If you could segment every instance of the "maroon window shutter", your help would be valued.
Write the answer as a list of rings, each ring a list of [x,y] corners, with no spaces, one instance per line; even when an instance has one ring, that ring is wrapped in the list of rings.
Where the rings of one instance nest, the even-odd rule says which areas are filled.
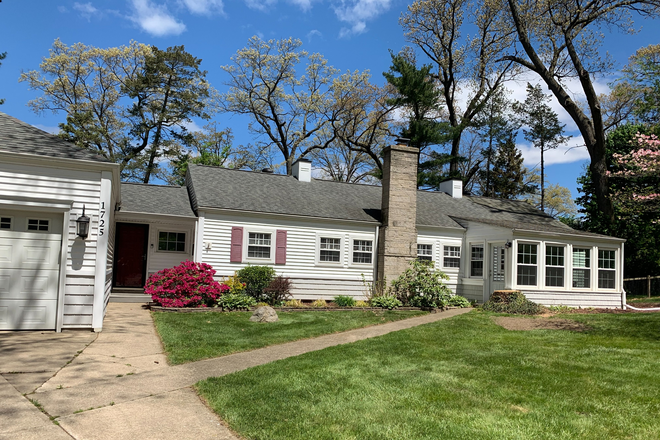
[[[230,258],[230,262],[242,262],[242,255],[243,233],[243,227],[232,227],[231,240]]]
[[[275,264],[282,264],[282,265],[286,264],[287,239],[287,230],[277,230],[276,235],[276,247],[275,260]]]

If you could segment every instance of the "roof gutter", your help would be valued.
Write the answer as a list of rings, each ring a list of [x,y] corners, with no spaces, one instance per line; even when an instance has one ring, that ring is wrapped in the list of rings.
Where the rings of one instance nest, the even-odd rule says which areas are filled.
[[[605,240],[622,242],[626,242],[626,239],[621,239],[621,238],[597,235],[585,235],[577,233],[549,232],[544,231],[530,230],[517,228],[513,228],[510,230],[514,233],[518,232],[529,233],[547,236],[560,236],[581,237],[588,238],[596,240]]]

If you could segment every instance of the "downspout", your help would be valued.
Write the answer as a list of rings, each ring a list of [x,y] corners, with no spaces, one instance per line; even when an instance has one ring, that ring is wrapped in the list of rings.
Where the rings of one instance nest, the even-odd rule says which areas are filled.
[[[627,294],[624,289],[623,294],[623,310],[625,310],[628,308],[632,310],[639,311],[660,311],[660,307],[652,308],[638,308],[631,306],[626,303]]]
[[[374,245],[375,252],[374,254],[376,258],[374,258],[373,270],[372,277],[372,286],[375,286],[375,284],[378,280],[377,281],[378,265],[378,254],[379,232],[379,226],[377,225],[375,229],[375,247]]]

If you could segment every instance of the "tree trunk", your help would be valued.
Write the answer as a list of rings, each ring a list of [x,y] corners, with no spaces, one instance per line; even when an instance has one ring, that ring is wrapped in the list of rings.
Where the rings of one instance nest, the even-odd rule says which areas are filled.
[[[544,201],[545,197],[544,184],[544,148],[542,144],[540,151],[541,149],[541,200],[540,207],[541,211],[544,211]]]

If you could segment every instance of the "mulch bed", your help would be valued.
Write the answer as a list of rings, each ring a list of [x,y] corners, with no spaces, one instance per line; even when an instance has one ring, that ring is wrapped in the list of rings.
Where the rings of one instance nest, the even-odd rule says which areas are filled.
[[[508,330],[524,331],[533,330],[556,330],[585,331],[589,329],[585,324],[568,319],[554,318],[534,318],[512,317],[495,317],[494,319],[495,323]]]
[[[333,311],[385,311],[388,309],[369,307],[355,307],[351,308],[329,307],[321,307],[317,308],[309,307],[294,308],[288,307],[274,307],[275,312],[284,312]],[[154,304],[150,304],[148,308],[153,311],[164,312],[194,313],[197,312],[218,312],[231,313],[235,311],[223,311],[222,308],[217,307],[195,308],[167,308],[158,306]],[[434,309],[410,307],[399,307],[393,310],[400,311],[427,311],[431,313],[437,313],[443,311],[440,309]],[[248,310],[237,310],[234,312],[253,311],[258,307],[253,307]],[[446,310],[456,308],[454,307],[448,307]]]

